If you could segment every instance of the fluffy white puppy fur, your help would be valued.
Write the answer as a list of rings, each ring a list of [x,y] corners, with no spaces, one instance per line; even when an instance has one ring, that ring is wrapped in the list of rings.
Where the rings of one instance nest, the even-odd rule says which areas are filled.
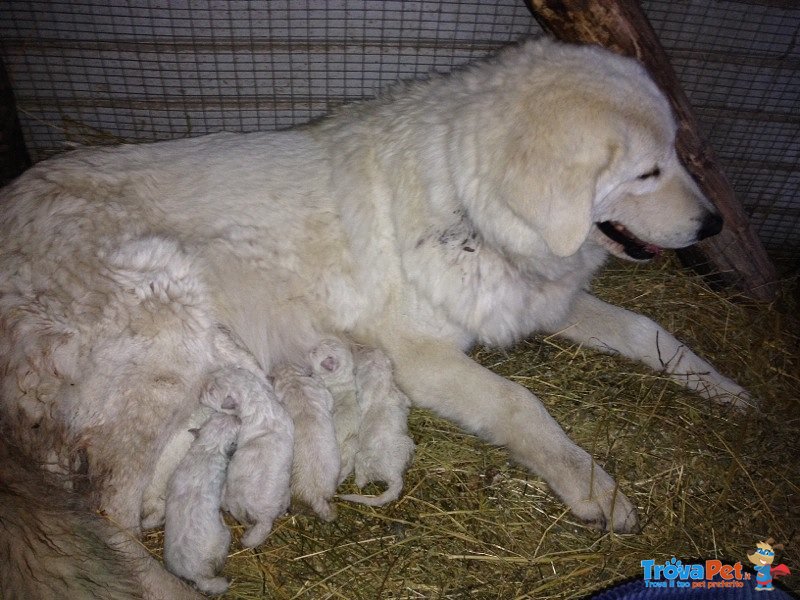
[[[142,498],[167,442],[197,408],[197,397],[216,369],[243,367],[264,385],[263,372],[284,360],[300,360],[325,332],[384,350],[392,360],[398,385],[416,405],[432,410],[508,450],[518,462],[543,478],[580,519],[620,532],[637,528],[636,509],[590,455],[573,443],[532,393],[473,362],[464,352],[477,342],[504,345],[536,332],[556,333],[582,344],[641,361],[705,397],[736,404],[748,402],[746,392],[650,319],[599,301],[587,291],[589,280],[610,254],[642,261],[667,248],[685,247],[721,228],[719,217],[678,160],[674,147],[676,127],[668,102],[638,63],[593,46],[578,47],[542,40],[510,48],[493,59],[452,74],[405,86],[377,100],[356,104],[307,127],[274,133],[223,134],[151,144],[79,150],[38,164],[0,192],[0,417],[4,438],[36,462],[53,464],[67,474],[83,456],[92,484],[88,501],[134,532],[140,530]],[[263,449],[248,450],[250,432],[239,442],[252,456],[233,478],[240,484],[266,481],[253,466],[266,457],[292,451],[289,416],[280,434]],[[270,416],[242,418],[244,430],[260,435],[262,421],[277,429]],[[289,488],[289,464],[268,489]],[[275,413],[273,403],[249,404]]]
[[[276,393],[292,419],[294,427],[294,456],[292,466],[291,490],[293,495],[310,506],[319,517],[326,521],[333,521],[336,516],[335,508],[330,505],[329,501],[335,493],[339,483],[340,459],[333,419],[334,400],[330,392],[320,380],[309,375],[305,369],[296,365],[285,363],[275,368],[271,373]]]
[[[361,419],[361,413],[357,398],[353,356],[348,344],[337,338],[325,338],[308,354],[312,371],[323,383],[332,395],[334,400],[333,411],[335,433],[340,455],[340,469],[338,483],[343,482],[354,470],[356,453],[358,449],[358,432]]]
[[[414,443],[407,433],[407,423],[410,401],[397,387],[394,382],[391,364],[387,356],[379,349],[358,348],[355,352],[355,375],[357,394],[361,415],[358,432],[358,446],[355,458],[355,482],[361,488],[369,482],[379,481],[387,484],[387,488],[382,494],[373,497],[353,494],[339,495],[340,500],[357,502],[374,506],[381,506],[398,498],[403,488],[403,477],[413,455]]]
[[[229,459],[235,447],[240,425],[239,419],[231,415],[215,414],[198,430],[192,430],[196,438],[178,465],[169,481],[166,502],[166,518],[164,538],[164,560],[168,569],[177,575],[195,583],[198,589],[206,593],[216,595],[224,593],[228,587],[227,579],[215,575],[223,567],[230,543],[231,535],[222,518],[220,511],[222,491]]]
[[[249,370],[242,368],[228,368],[215,373],[200,402],[219,411],[227,411],[238,416],[241,422],[236,451],[231,458],[224,487],[222,506],[240,522],[250,526],[240,540],[244,547],[255,547],[263,543],[272,528],[274,520],[286,512],[290,501],[290,482],[293,451],[293,425],[288,414],[278,401],[270,384]]]
[[[155,528],[164,524],[167,486],[176,464],[185,456],[196,437],[192,430],[198,429],[207,421],[213,412],[211,408],[204,406],[200,406],[183,425],[181,429],[175,432],[166,445],[155,466],[152,479],[143,496],[141,525],[143,529]]]

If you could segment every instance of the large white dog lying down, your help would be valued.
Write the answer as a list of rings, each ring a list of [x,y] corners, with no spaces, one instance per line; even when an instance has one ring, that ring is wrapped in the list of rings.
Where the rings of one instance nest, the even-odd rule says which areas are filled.
[[[726,402],[746,402],[746,393],[648,319],[599,301],[583,289],[609,254],[645,261],[666,248],[681,248],[719,231],[721,220],[679,163],[674,149],[675,125],[667,102],[638,63],[598,49],[535,40],[453,75],[404,86],[378,100],[350,106],[311,126],[277,133],[225,134],[154,144],[80,150],[37,165],[2,192],[0,275],[0,364],[3,436],[33,460],[79,478],[92,503],[125,527],[138,531],[142,498],[165,442],[197,407],[202,389],[217,370],[244,368],[260,377],[276,362],[301,356],[326,334],[340,334],[385,351],[392,359],[399,384],[417,406],[430,408],[493,443],[507,446],[515,459],[543,478],[580,519],[621,533],[637,528],[636,510],[588,453],[575,445],[529,391],[475,364],[463,352],[477,342],[504,345],[541,330],[644,362],[704,396]]]

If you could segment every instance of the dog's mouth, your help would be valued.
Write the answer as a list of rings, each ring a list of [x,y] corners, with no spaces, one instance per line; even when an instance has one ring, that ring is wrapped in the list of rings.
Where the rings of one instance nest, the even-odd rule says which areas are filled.
[[[623,253],[632,259],[642,261],[650,260],[663,253],[663,248],[653,244],[642,241],[634,235],[623,225],[616,221],[604,221],[596,223],[599,230],[608,238],[620,246]]]

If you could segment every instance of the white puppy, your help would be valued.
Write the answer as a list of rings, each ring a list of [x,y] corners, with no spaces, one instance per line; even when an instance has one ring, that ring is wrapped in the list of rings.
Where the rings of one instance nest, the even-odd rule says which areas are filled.
[[[358,495],[341,495],[340,499],[379,507],[398,498],[403,487],[403,476],[413,456],[414,443],[407,433],[407,422],[410,400],[395,386],[390,359],[380,349],[357,349],[355,355],[355,378],[361,417],[358,433],[358,448],[355,459],[355,482],[360,488],[373,480],[387,483],[387,489],[380,495],[373,497]]]
[[[356,393],[356,387],[352,352],[344,342],[335,338],[323,339],[309,354],[312,370],[321,380],[333,396],[334,402],[333,414],[337,443],[339,448],[341,464],[338,483],[342,482],[353,472],[358,444],[358,432],[361,415]]]
[[[274,386],[278,397],[283,403],[292,419],[294,427],[294,459],[292,467],[291,489],[294,496],[306,503],[325,521],[332,521],[336,516],[336,511],[329,503],[329,499],[334,495],[339,482],[340,466],[340,457],[333,420],[333,410],[334,400],[330,392],[318,378],[310,376],[299,367],[289,363],[284,363],[273,370]]]
[[[220,513],[220,503],[228,462],[235,447],[240,425],[239,418],[225,414],[215,414],[199,430],[191,430],[196,438],[179,464],[169,481],[166,502],[166,519],[164,543],[164,560],[168,569],[177,575],[193,582],[203,592],[214,595],[223,594],[228,588],[227,579],[215,575],[223,567],[231,537]]]
[[[240,522],[251,526],[241,539],[242,546],[255,547],[263,543],[270,531],[274,520],[285,512],[290,503],[290,482],[293,451],[293,426],[290,418],[264,379],[243,368],[227,368],[217,372],[200,401],[211,407],[238,415],[242,421],[236,450],[229,465],[222,506]]]
[[[172,435],[157,461],[151,483],[145,491],[142,502],[142,529],[148,529],[158,527],[164,524],[165,516],[165,506],[168,483],[176,465],[186,454],[195,438],[192,431],[205,423],[213,412],[209,407],[200,406],[185,423],[183,427]]]

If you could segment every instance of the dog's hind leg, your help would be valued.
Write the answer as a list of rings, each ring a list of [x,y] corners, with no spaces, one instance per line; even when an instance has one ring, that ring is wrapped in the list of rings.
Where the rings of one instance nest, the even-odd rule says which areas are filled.
[[[200,595],[166,571],[145,549],[140,542],[105,519],[93,513],[80,495],[66,490],[60,477],[34,469],[28,459],[9,446],[0,437],[0,596],[8,600],[42,598],[77,598],[103,600],[179,600],[200,599]]]
[[[675,381],[708,399],[742,409],[753,405],[754,401],[744,389],[731,380],[718,373],[711,364],[701,358],[652,320],[644,316],[604,302],[587,293],[582,293],[576,300],[570,313],[556,334],[606,353],[618,354],[643,363],[657,371],[664,371]]]
[[[571,441],[537,398],[522,386],[507,380],[477,364],[455,347],[442,342],[420,338],[387,336],[382,346],[394,363],[397,382],[415,405],[432,410],[495,444],[506,446],[517,461],[543,478],[579,518],[598,527],[620,532],[631,532],[637,528],[636,511],[628,499],[619,491],[615,482],[586,452]]]

